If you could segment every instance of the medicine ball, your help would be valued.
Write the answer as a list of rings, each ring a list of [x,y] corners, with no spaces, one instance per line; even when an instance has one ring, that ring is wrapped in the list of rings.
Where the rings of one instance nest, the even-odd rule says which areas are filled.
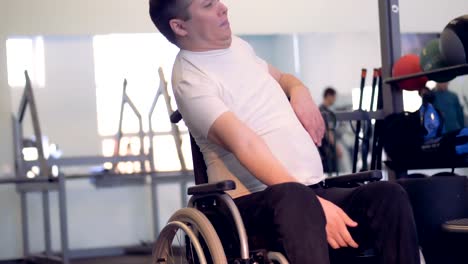
[[[449,22],[442,32],[440,40],[440,50],[443,56],[446,63],[451,66],[461,64],[467,64],[468,44],[468,15],[464,15],[453,20]]]
[[[393,77],[397,77],[407,75],[414,74],[422,72],[419,56],[412,54],[407,54],[396,61],[393,67]],[[398,86],[402,89],[411,91],[418,90],[426,85],[428,78],[423,76],[423,77],[414,78],[398,82]]]
[[[445,61],[440,51],[440,43],[439,39],[434,39],[429,41],[422,50],[420,54],[420,62],[422,70],[426,72],[429,71],[438,69],[443,68],[448,66]],[[438,82],[447,82],[452,80],[456,77],[454,75],[445,73],[445,74],[430,75],[429,79]]]

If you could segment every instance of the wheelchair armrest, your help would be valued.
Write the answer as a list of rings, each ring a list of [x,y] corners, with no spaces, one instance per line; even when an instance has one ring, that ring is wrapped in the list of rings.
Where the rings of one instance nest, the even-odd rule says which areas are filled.
[[[346,175],[335,177],[328,178],[324,180],[325,187],[329,188],[330,187],[355,187],[366,182],[371,182],[378,181],[382,179],[382,172],[377,170],[373,170],[375,171],[368,171],[362,172]]]
[[[213,193],[223,193],[223,192],[236,189],[236,185],[234,181],[228,180],[224,181],[222,181],[214,183],[201,184],[191,187],[188,188],[188,195],[201,195]]]

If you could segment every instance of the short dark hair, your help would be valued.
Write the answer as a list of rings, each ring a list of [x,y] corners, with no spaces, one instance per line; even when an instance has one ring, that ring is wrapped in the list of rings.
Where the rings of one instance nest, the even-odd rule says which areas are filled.
[[[171,27],[170,26],[169,22],[171,19],[178,18],[184,20],[190,20],[190,14],[188,10],[188,7],[193,0],[149,0],[149,12],[151,19],[159,31],[171,42],[176,45],[176,36]]]
[[[325,98],[329,96],[336,96],[336,90],[332,87],[326,87],[326,88],[323,93],[323,98]]]

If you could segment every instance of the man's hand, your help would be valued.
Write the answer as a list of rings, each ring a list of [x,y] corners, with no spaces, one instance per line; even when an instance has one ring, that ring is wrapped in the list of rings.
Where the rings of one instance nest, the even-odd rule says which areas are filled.
[[[323,118],[317,106],[314,102],[309,92],[305,86],[299,86],[291,89],[290,96],[290,102],[293,109],[296,115],[301,123],[309,134],[312,139],[316,145],[320,146],[325,132],[325,126]]]
[[[356,227],[358,224],[351,219],[343,210],[331,202],[322,198],[318,197],[324,211],[327,223],[326,224],[327,241],[332,248],[337,249],[341,247],[349,247],[358,248],[358,244],[354,241],[349,232],[346,226],[352,227]]]
[[[296,115],[301,123],[309,134],[316,145],[320,146],[325,132],[325,126],[323,118],[317,106],[314,102],[309,92],[308,88],[304,86],[302,82],[293,75],[283,73],[273,66],[268,64],[269,74],[278,82],[285,93],[290,99],[291,105]]]

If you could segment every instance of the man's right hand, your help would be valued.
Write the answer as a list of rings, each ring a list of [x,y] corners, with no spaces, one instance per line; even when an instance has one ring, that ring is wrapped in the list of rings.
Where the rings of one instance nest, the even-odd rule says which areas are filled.
[[[320,197],[318,197],[324,211],[327,223],[326,224],[327,241],[332,248],[337,249],[343,247],[349,247],[358,248],[358,244],[354,241],[349,232],[347,226],[351,227],[355,227],[359,224],[354,221],[340,208],[331,202]]]

